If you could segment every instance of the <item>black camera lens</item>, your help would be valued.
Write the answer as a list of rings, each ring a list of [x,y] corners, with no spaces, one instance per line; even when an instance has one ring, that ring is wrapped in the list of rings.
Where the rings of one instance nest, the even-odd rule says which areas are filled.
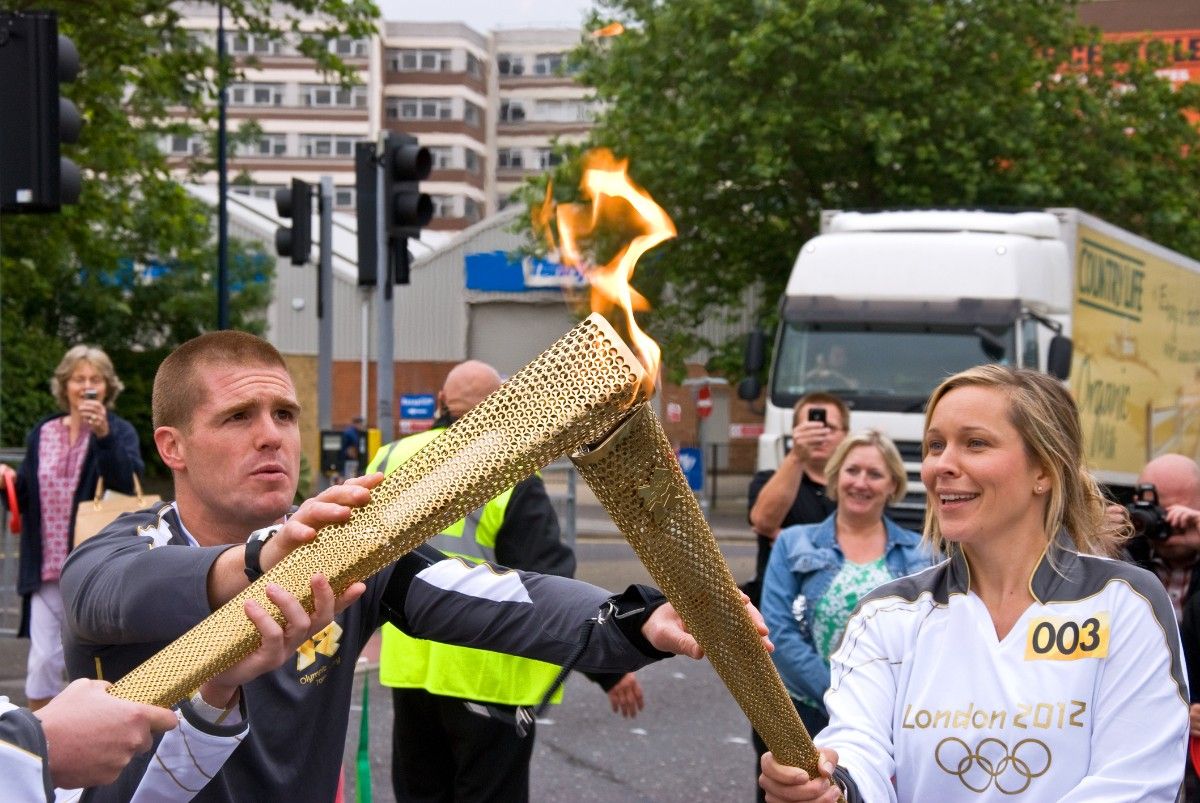
[[[1166,518],[1165,511],[1160,506],[1138,501],[1126,506],[1135,535],[1151,540],[1163,540],[1170,536],[1173,530]]]

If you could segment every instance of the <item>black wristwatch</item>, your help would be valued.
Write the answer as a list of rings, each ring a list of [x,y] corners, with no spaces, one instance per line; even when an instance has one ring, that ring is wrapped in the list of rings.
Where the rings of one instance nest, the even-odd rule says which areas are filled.
[[[248,579],[253,582],[264,574],[260,561],[262,548],[280,530],[282,525],[273,525],[253,532],[247,540],[244,552],[245,567],[244,572]]]

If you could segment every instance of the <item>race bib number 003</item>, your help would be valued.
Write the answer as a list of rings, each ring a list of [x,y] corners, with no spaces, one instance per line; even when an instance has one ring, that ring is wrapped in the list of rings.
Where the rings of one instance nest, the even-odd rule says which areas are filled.
[[[1104,611],[1081,618],[1073,617],[1043,617],[1032,620],[1029,624],[1026,641],[1025,660],[1072,660],[1106,657],[1109,643],[1110,619],[1108,611]]]

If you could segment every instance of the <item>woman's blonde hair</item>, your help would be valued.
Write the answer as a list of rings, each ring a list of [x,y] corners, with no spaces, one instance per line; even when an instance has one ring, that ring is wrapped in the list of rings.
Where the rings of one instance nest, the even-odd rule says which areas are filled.
[[[80,344],[69,349],[64,355],[55,370],[50,381],[50,390],[58,405],[64,411],[70,411],[70,404],[67,395],[67,384],[79,361],[87,361],[100,373],[104,380],[106,387],[104,403],[107,408],[111,409],[124,386],[117,376],[110,358],[102,349],[84,344]]]
[[[951,376],[934,390],[927,405],[925,425],[927,431],[935,408],[949,392],[964,387],[994,388],[1004,394],[1008,401],[1008,420],[1021,436],[1027,455],[1050,476],[1049,495],[1043,522],[1044,533],[1048,539],[1063,528],[1080,553],[1112,556],[1118,553],[1125,534],[1121,529],[1107,522],[1104,515],[1105,501],[1083,458],[1082,428],[1076,404],[1061,382],[1038,371],[989,364],[975,367]],[[935,550],[942,551],[944,544],[933,506],[929,505],[926,512],[925,532]]]
[[[844,438],[826,462],[826,496],[833,501],[837,501],[837,477],[850,450],[860,446],[874,446],[882,457],[890,475],[895,484],[895,489],[888,499],[891,504],[897,503],[905,497],[907,490],[907,477],[901,456],[893,441],[886,435],[875,430],[867,430],[849,434]]]

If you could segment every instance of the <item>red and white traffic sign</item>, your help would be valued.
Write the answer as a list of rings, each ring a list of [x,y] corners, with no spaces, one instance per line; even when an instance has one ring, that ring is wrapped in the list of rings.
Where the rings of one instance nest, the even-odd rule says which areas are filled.
[[[713,409],[713,403],[709,386],[707,384],[703,384],[698,387],[696,405],[697,415],[702,419],[709,417]]]

